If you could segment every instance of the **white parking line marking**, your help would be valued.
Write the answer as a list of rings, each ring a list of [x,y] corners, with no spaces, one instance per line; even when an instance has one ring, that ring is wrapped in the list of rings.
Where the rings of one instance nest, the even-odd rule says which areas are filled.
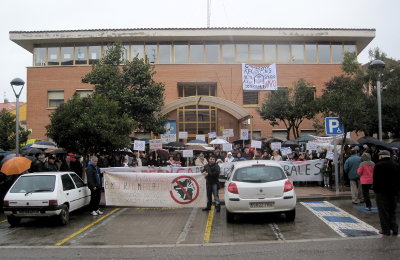
[[[184,241],[185,241],[186,237],[190,230],[197,214],[198,210],[198,208],[193,208],[193,209],[189,217],[183,230],[180,234],[178,238],[176,243],[179,244]]]
[[[281,241],[285,241],[285,239],[278,226],[276,223],[271,223],[273,224],[269,224],[269,225],[273,231],[277,239]]]
[[[378,235],[379,231],[373,227],[350,214],[338,207],[326,201],[318,201],[314,202],[301,202],[301,204],[307,208],[337,233],[342,237],[367,236],[371,236]]]

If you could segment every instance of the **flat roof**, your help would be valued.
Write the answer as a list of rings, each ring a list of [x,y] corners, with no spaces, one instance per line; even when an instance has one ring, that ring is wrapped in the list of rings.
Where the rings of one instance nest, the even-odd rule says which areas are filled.
[[[324,41],[341,42],[354,42],[359,53],[374,39],[376,30],[372,29],[325,28],[273,28],[251,27],[215,27],[213,28],[144,28],[122,29],[97,29],[75,30],[41,31],[9,31],[10,40],[32,53],[35,45],[56,45],[77,43],[82,44],[104,43],[117,41],[124,42],[131,42],[138,41],[146,42],[153,41],[157,42],[182,41],[242,41],[255,42],[259,41],[302,42]]]

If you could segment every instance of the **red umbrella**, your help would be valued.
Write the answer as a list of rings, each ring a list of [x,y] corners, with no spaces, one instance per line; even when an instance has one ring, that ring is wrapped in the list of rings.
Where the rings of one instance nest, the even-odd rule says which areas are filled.
[[[21,174],[26,171],[31,167],[31,160],[28,159],[24,157],[12,157],[10,158],[6,158],[2,160],[2,166],[0,171],[6,175],[10,175]]]

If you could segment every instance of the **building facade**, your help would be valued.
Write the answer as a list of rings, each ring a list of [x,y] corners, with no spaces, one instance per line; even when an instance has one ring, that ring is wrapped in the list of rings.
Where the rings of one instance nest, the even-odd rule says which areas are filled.
[[[254,137],[276,137],[285,140],[286,130],[283,125],[272,127],[260,117],[257,111],[268,91],[244,91],[242,85],[242,63],[260,66],[277,63],[278,87],[293,87],[293,83],[302,78],[311,83],[318,97],[322,94],[325,82],[329,81],[333,76],[342,74],[341,65],[345,51],[360,53],[375,37],[375,29],[286,29],[264,28],[178,28],[176,29],[125,29],[58,31],[18,31],[10,32],[10,39],[33,54],[32,66],[27,68],[27,128],[33,130],[30,138],[45,139],[46,127],[49,122],[49,115],[61,104],[65,102],[76,92],[84,97],[94,91],[91,85],[81,83],[81,79],[104,54],[112,43],[119,42],[125,47],[124,58],[129,60],[136,56],[155,65],[155,81],[165,83],[165,106],[162,112],[169,115],[169,119],[176,125],[176,131],[187,131],[190,139],[213,132],[220,137],[223,129],[234,129],[234,139],[239,138],[240,129],[246,128],[252,131]],[[301,127],[302,134],[315,133],[311,121],[305,121]],[[142,137],[149,133],[137,134]]]

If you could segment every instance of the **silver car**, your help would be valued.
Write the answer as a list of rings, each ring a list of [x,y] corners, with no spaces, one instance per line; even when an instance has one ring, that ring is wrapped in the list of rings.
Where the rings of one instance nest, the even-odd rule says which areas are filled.
[[[287,221],[294,221],[295,218],[296,196],[292,183],[288,178],[282,167],[276,162],[264,160],[251,160],[235,162],[231,174],[229,175],[225,184],[225,193],[226,217],[228,222],[233,222],[235,214],[252,213],[257,213],[280,212],[284,213]]]

